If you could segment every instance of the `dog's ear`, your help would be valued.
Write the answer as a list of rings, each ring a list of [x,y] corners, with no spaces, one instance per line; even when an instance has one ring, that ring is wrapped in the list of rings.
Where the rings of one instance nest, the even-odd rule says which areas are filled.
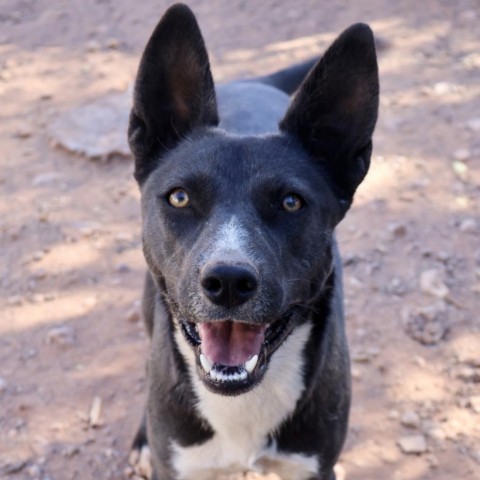
[[[172,148],[195,127],[204,126],[216,126],[218,122],[214,85],[210,69],[208,56],[200,30],[194,15],[186,5],[176,4],[167,10],[157,26],[147,44],[140,63],[136,81],[128,134],[130,147],[135,157],[135,178],[141,184],[155,167],[156,163],[161,155]]]
[[[344,31],[332,45],[306,78],[293,100],[291,105],[280,125],[281,130],[297,136],[313,157],[323,165],[332,180],[337,194],[346,208],[350,206],[354,192],[365,176],[369,167],[372,148],[372,136],[377,118],[379,89],[378,70],[373,33],[366,24],[356,24]]]

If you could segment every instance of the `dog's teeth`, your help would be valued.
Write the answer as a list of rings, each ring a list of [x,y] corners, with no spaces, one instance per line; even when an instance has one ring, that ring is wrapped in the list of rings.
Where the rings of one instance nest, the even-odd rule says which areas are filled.
[[[239,381],[241,378],[241,377],[240,373],[236,372],[233,376],[233,378],[235,381]]]
[[[258,355],[254,355],[253,357],[248,360],[245,364],[245,368],[249,374],[250,373],[254,370],[258,360]]]
[[[211,370],[209,373],[209,374],[212,379],[212,380],[216,380],[217,378],[217,374],[216,370]]]
[[[213,366],[210,360],[204,354],[200,354],[200,362],[203,368],[207,374],[211,371]]]
[[[245,380],[247,377],[248,376],[247,371],[243,370],[240,374],[240,378],[241,380]]]

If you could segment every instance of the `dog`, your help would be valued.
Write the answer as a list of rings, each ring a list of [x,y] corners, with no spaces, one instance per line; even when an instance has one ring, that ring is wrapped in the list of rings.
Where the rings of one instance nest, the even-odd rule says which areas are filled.
[[[285,480],[334,480],[334,467],[346,437],[351,393],[349,356],[345,334],[341,263],[333,231],[351,206],[355,191],[369,169],[379,96],[378,71],[373,33],[366,24],[355,24],[341,34],[318,61],[309,61],[264,77],[214,86],[207,51],[195,17],[187,5],[177,4],[169,8],[153,32],[141,59],[135,86],[129,126],[129,142],[135,161],[135,178],[141,190],[144,253],[148,267],[143,302],[145,322],[151,341],[147,370],[148,396],[145,418],[133,444],[136,459],[149,448],[153,480],[208,480],[249,471],[272,473]]]

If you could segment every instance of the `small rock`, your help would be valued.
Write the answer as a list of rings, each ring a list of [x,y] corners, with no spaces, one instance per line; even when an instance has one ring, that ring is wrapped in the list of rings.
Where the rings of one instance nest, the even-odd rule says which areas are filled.
[[[391,420],[398,420],[400,417],[400,413],[396,410],[390,410],[388,414],[388,418]]]
[[[469,403],[475,413],[480,414],[480,395],[475,395],[477,396],[473,396],[469,397]]]
[[[62,453],[65,457],[70,458],[80,453],[81,450],[79,446],[75,445],[68,445],[70,446],[66,446],[62,451]]]
[[[32,136],[32,132],[31,128],[26,125],[24,125],[18,129],[15,134],[16,137],[20,139],[24,139],[28,138]]]
[[[467,366],[462,366],[456,373],[456,377],[464,381],[469,382],[480,382],[480,368],[474,368]]]
[[[355,367],[352,367],[351,372],[351,374],[352,378],[356,380],[360,380],[362,377],[362,372],[359,368]]]
[[[29,466],[27,470],[28,475],[33,478],[38,478],[41,474],[41,470],[40,466],[36,464],[33,464]]]
[[[420,418],[416,412],[412,411],[405,411],[402,415],[400,420],[402,425],[409,428],[419,428],[420,424]]]
[[[138,322],[141,318],[141,314],[140,309],[138,305],[133,305],[127,312],[125,316],[126,321],[130,323],[134,323]]]
[[[109,38],[106,43],[106,47],[110,49],[118,49],[120,45],[120,43],[118,39],[114,38]]]
[[[32,295],[31,300],[34,303],[41,303],[45,302],[45,295],[40,293],[36,293]]]
[[[116,265],[116,271],[119,273],[129,273],[131,270],[130,266],[127,264],[123,263]]]
[[[91,40],[87,42],[86,47],[86,51],[91,52],[95,52],[101,49],[101,46],[99,42],[95,40]]]
[[[44,250],[40,250],[33,253],[31,259],[32,257],[32,261],[37,262],[41,260],[42,260],[46,253]]]
[[[426,429],[426,435],[433,440],[437,442],[441,442],[445,440],[446,438],[446,434],[444,430],[439,426],[437,426],[433,425]]]
[[[427,452],[427,445],[425,437],[422,435],[413,435],[407,436],[402,437],[398,440],[398,444],[403,453],[408,454],[421,454]]]
[[[48,275],[47,271],[45,269],[41,268],[36,270],[35,270],[32,275],[32,278],[37,281],[45,279]]]
[[[51,344],[55,344],[61,346],[69,346],[74,344],[75,340],[74,333],[72,328],[67,326],[59,326],[51,329],[48,331],[46,338],[47,343]]]
[[[447,325],[446,308],[444,303],[440,303],[417,309],[413,312],[408,312],[404,313],[404,325],[406,333],[415,340],[425,345],[434,345],[440,342],[444,337],[448,329]]]
[[[467,127],[468,128],[473,131],[476,132],[480,131],[480,118],[475,118],[470,120],[469,120],[466,125]]]
[[[452,162],[452,170],[453,168],[455,174],[462,179],[466,179],[466,177],[468,173],[468,166],[463,162],[459,161],[456,161]]]
[[[471,152],[467,149],[458,149],[453,152],[453,159],[457,161],[463,162],[469,160],[471,156]]]
[[[477,18],[477,14],[475,10],[463,10],[459,15],[459,20],[463,22],[468,22],[475,21]]]
[[[11,306],[22,306],[25,300],[21,295],[15,295],[10,297],[7,300],[7,304]]]
[[[110,94],[98,99],[93,103],[87,103],[58,115],[48,128],[52,146],[60,146],[71,152],[82,154],[93,159],[107,159],[116,155],[129,158],[131,154],[126,136],[124,132],[128,125],[131,100],[131,91],[120,93]]]
[[[477,223],[474,218],[469,218],[462,220],[459,226],[459,230],[464,233],[474,233],[476,232],[478,228]]]
[[[33,187],[49,186],[65,178],[63,174],[58,172],[45,172],[34,177],[31,183]]]
[[[438,458],[433,454],[431,454],[426,457],[426,458],[430,468],[432,469],[436,469],[438,467],[439,463]]]
[[[27,460],[23,460],[18,462],[10,463],[6,464],[3,468],[1,473],[5,473],[6,475],[10,475],[18,473],[22,471],[28,465],[29,461]]]
[[[389,224],[388,229],[391,234],[394,238],[400,238],[404,237],[407,233],[407,226],[403,223],[394,222]]]
[[[89,413],[89,425],[94,428],[99,426],[101,425],[100,420],[101,411],[102,407],[102,401],[100,397],[99,396],[95,396],[92,402],[92,404]]]
[[[430,269],[422,272],[420,276],[420,287],[424,292],[429,294],[438,298],[445,298],[449,294],[449,290],[444,281],[444,272],[438,269]]]

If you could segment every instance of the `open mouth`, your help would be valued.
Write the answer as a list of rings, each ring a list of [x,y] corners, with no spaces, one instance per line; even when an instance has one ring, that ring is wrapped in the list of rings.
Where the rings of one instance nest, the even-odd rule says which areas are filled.
[[[210,390],[228,395],[236,395],[249,390],[260,381],[266,370],[270,356],[285,340],[293,328],[292,311],[289,311],[277,321],[266,325],[260,325],[230,320],[207,322],[193,322],[182,320],[181,329],[186,340],[195,349],[197,361],[197,370],[201,378]]]

